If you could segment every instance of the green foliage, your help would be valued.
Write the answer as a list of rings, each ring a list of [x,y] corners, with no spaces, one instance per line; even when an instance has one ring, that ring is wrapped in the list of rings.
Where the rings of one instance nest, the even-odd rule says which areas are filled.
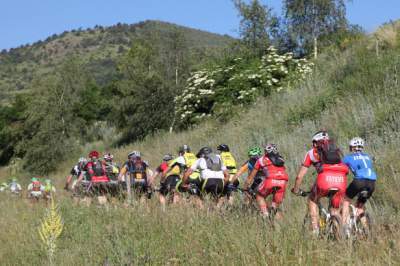
[[[136,139],[140,139],[160,129],[165,129],[172,123],[173,107],[170,103],[173,101],[175,87],[168,85],[167,80],[163,79],[159,73],[163,73],[162,65],[159,61],[160,57],[157,50],[147,42],[136,42],[121,62],[119,67],[119,71],[121,78],[116,84],[116,97],[114,97],[114,123],[124,132],[120,143],[126,143]]]
[[[260,96],[268,96],[272,92],[281,92],[283,88],[290,89],[292,85],[299,81],[304,79],[312,70],[312,63],[308,63],[305,59],[294,59],[291,52],[280,56],[275,48],[269,47],[267,52],[261,59],[253,58],[236,58],[226,61],[225,65],[211,67],[213,68],[194,72],[187,82],[188,83],[183,93],[175,98],[175,112],[182,127],[197,123],[201,120],[212,115],[219,117],[227,118],[232,117],[232,107],[252,104]]]
[[[277,27],[276,22],[277,18],[272,15],[272,10],[266,6],[261,4],[258,0],[253,0],[248,4],[241,0],[233,0],[235,6],[238,11],[241,18],[239,31],[243,42],[246,47],[251,51],[253,55],[261,55],[265,52],[265,48],[269,45],[270,41],[270,37],[271,33],[274,29],[273,27]]]
[[[300,54],[310,54],[314,51],[316,43],[321,38],[328,42],[336,38],[338,32],[347,32],[348,24],[346,17],[346,11],[345,0],[316,0],[312,1],[306,0],[284,0],[284,10],[288,37],[291,42],[294,42],[294,44]]]

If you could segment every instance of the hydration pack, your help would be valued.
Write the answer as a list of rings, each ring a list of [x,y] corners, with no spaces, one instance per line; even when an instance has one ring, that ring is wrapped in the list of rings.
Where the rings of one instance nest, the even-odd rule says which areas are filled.
[[[100,160],[96,160],[98,161],[93,162],[92,167],[94,174],[92,175],[97,176],[102,176],[106,174],[105,166],[103,164]]]
[[[282,156],[278,153],[270,153],[268,154],[267,155],[267,156],[270,160],[273,165],[279,167],[280,167],[284,166],[285,162]]]
[[[217,155],[213,154],[210,154],[205,157],[205,158],[207,165],[207,169],[214,171],[221,171],[222,169],[222,165],[221,160]]]
[[[128,161],[127,167],[128,165],[128,170],[132,179],[138,180],[143,179],[147,179],[147,175],[146,172],[147,168],[147,164],[146,163],[142,161],[136,162]]]
[[[333,141],[329,140],[330,141],[324,141],[320,142],[317,146],[318,154],[320,158],[322,164],[337,164],[341,162],[341,154],[340,150]]]

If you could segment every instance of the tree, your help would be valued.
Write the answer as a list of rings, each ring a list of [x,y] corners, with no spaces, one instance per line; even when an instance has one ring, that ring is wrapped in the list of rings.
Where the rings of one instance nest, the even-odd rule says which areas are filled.
[[[148,42],[143,40],[137,40],[133,45],[127,54],[122,60],[119,65],[119,74],[121,78],[116,84],[114,102],[113,121],[116,126],[121,129],[123,134],[119,144],[128,143],[135,140],[140,139],[160,129],[165,129],[169,126],[173,113],[173,107],[172,103],[174,98],[173,87],[169,86],[165,79],[160,75],[162,64],[160,64],[158,51]]]
[[[30,104],[27,108],[26,115],[26,120],[24,124],[24,138],[19,144],[19,150],[25,151],[24,165],[27,170],[38,174],[46,174],[53,170],[55,170],[59,163],[68,156],[81,136],[82,128],[87,126],[85,120],[79,117],[74,110],[79,103],[81,94],[89,83],[88,75],[84,70],[78,59],[68,59],[55,74],[46,78],[36,81],[33,88]]]
[[[346,17],[346,11],[345,0],[284,0],[284,10],[287,29],[288,37],[295,45],[300,55],[310,54],[312,52],[314,53],[314,57],[317,57],[318,51],[318,42],[323,36],[326,41],[328,39],[325,37],[342,30],[347,30],[348,24]]]
[[[240,35],[245,45],[251,50],[254,55],[261,55],[268,48],[270,41],[270,33],[275,30],[271,28],[276,26],[277,19],[271,14],[272,10],[266,6],[261,4],[258,0],[252,0],[251,3],[247,4],[242,0],[234,0],[235,7],[238,11],[241,18],[239,32],[240,30]]]

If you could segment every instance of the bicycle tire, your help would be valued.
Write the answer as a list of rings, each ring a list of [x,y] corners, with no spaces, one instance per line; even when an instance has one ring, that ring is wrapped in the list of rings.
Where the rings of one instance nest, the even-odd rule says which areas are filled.
[[[371,237],[372,221],[371,217],[368,212],[364,212],[364,213],[357,217],[356,222],[359,229],[360,227],[359,236],[360,237],[364,239],[367,239]],[[366,224],[365,224],[360,220],[363,218],[365,218],[366,222]]]
[[[328,222],[327,227],[327,235],[328,239],[335,240],[341,240],[342,238],[342,224],[341,217],[340,217],[337,215],[331,215]]]

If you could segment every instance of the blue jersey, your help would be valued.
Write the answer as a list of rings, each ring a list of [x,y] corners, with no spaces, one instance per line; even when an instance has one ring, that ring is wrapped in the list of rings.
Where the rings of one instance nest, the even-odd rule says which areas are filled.
[[[372,161],[369,155],[365,153],[361,152],[356,152],[358,153],[352,153],[347,155],[343,158],[343,162],[349,167],[353,174],[355,179],[363,179],[376,180],[377,178],[376,172],[374,170]]]

